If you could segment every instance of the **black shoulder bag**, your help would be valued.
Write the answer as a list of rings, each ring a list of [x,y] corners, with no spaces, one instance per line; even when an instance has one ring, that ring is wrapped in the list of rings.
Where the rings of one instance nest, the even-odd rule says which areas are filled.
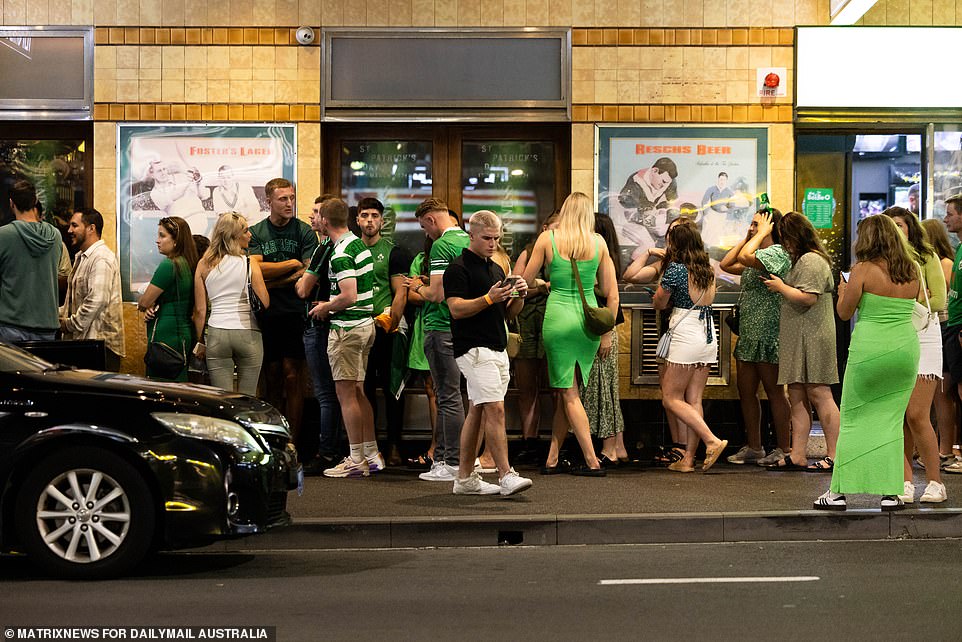
[[[164,342],[155,341],[156,328],[159,323],[159,316],[155,316],[154,325],[144,358],[144,362],[154,375],[166,379],[175,379],[183,370],[187,364],[184,346],[181,341],[180,351]],[[174,287],[178,304],[180,301],[178,284],[175,273]]]

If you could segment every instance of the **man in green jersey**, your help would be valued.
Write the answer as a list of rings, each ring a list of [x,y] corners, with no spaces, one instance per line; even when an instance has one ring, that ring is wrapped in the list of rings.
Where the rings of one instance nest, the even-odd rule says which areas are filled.
[[[348,229],[348,205],[339,199],[332,199],[321,204],[320,215],[324,233],[334,245],[329,264],[329,278],[331,286],[329,301],[318,303],[309,313],[313,318],[329,320],[328,354],[335,388],[350,446],[350,454],[339,464],[324,471],[326,477],[362,477],[370,474],[372,459],[376,469],[383,469],[384,461],[378,450],[374,429],[373,410],[364,393],[363,385],[368,357],[374,341],[374,322],[372,316],[373,288],[373,262],[370,251],[364,243]]]
[[[423,231],[434,241],[429,256],[429,274],[426,279],[412,281],[410,288],[425,300],[424,307],[425,352],[429,365],[437,400],[437,443],[431,470],[421,474],[420,479],[427,481],[453,482],[457,478],[460,452],[460,433],[465,415],[460,390],[461,374],[454,356],[451,329],[451,318],[445,299],[443,276],[447,267],[471,243],[468,234],[454,223],[450,217],[447,205],[439,199],[432,198],[424,200],[415,212]]]
[[[274,178],[265,185],[265,192],[270,209],[270,217],[250,227],[251,237],[249,252],[251,261],[259,264],[270,295],[270,306],[259,322],[264,346],[264,365],[262,369],[268,401],[280,409],[290,422],[292,436],[297,444],[303,410],[304,370],[304,349],[302,339],[305,324],[304,305],[295,290],[295,283],[304,272],[318,243],[317,236],[307,223],[298,219],[295,213],[295,190],[291,182],[283,178]]]
[[[401,462],[399,449],[404,409],[403,396],[397,397],[391,392],[392,368],[395,333],[406,305],[407,291],[403,284],[411,264],[411,255],[403,248],[395,245],[391,239],[381,234],[384,223],[384,206],[377,198],[367,197],[358,201],[356,221],[363,241],[370,251],[373,259],[373,313],[376,319],[374,344],[369,357],[366,380],[364,385],[365,393],[375,412],[375,425],[377,412],[376,389],[380,386],[384,393],[388,442],[387,463],[398,466]]]

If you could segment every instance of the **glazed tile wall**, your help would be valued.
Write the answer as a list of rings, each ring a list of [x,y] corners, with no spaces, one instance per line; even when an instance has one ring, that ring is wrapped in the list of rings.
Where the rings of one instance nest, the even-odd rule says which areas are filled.
[[[304,214],[321,188],[320,48],[298,46],[292,34],[297,26],[430,27],[573,27],[572,188],[592,193],[594,181],[594,128],[596,123],[758,123],[770,125],[770,193],[776,206],[790,207],[794,188],[792,107],[794,25],[828,24],[830,0],[207,0],[0,0],[0,21],[6,25],[95,25],[96,29],[95,72],[94,186],[95,206],[105,214],[105,239],[115,239],[116,123],[127,121],[249,121],[298,123],[298,209]],[[962,25],[962,0],[880,0],[860,22],[866,25]],[[754,95],[755,67],[785,67],[788,97],[763,106]],[[622,327],[622,394],[627,398],[648,394],[628,382],[628,324]],[[128,330],[129,352],[140,355],[145,339]],[[143,328],[131,312],[127,328]],[[711,388],[705,396],[732,393]],[[124,365],[138,368],[136,360]]]
[[[597,27],[760,27],[826,24],[829,16],[829,0],[335,0],[209,0],[205,3],[181,0],[1,0],[0,8],[3,24],[91,24],[117,26],[205,27],[210,25],[242,27],[287,26],[303,24],[334,26],[560,26]],[[880,0],[862,20],[865,25],[956,25],[962,13],[961,0]]]

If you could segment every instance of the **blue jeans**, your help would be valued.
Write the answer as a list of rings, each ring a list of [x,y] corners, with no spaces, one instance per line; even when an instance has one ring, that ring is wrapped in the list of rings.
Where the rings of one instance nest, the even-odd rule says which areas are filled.
[[[18,326],[4,324],[0,323],[0,342],[11,343],[26,341],[52,341],[56,339],[56,330],[42,330],[26,328]]]
[[[304,331],[303,338],[307,367],[312,381],[314,394],[319,406],[319,454],[324,457],[337,457],[340,453],[338,446],[340,435],[341,416],[328,356],[328,327],[309,327]]]
[[[463,402],[460,389],[461,374],[453,354],[452,336],[450,332],[434,331],[426,331],[425,336],[425,354],[429,365],[437,400],[437,443],[434,455],[434,461],[443,461],[451,466],[458,467],[460,450],[460,433],[465,418]]]

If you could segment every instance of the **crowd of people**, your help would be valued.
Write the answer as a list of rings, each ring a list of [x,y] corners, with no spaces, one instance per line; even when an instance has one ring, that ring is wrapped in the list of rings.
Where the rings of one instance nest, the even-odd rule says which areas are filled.
[[[743,237],[715,266],[708,255],[695,220],[682,215],[667,226],[665,247],[645,249],[622,272],[614,226],[581,192],[571,194],[512,265],[501,246],[502,222],[492,211],[474,212],[467,226],[441,199],[425,199],[414,213],[425,234],[424,251],[414,256],[381,234],[385,207],[377,198],[363,198],[354,210],[333,194],[316,197],[309,224],[296,218],[294,185],[279,177],[264,187],[271,215],[251,228],[242,212],[221,212],[208,239],[194,236],[187,221],[172,215],[159,220],[156,244],[162,259],[137,304],[147,322],[147,377],[187,382],[190,363],[204,363],[211,385],[252,395],[261,393],[287,416],[296,442],[301,431],[305,370],[319,406],[318,451],[305,457],[308,474],[357,479],[405,462],[401,447],[405,386],[423,381],[433,430],[431,446],[405,463],[422,469],[420,480],[452,484],[454,494],[516,494],[533,485],[510,464],[503,405],[513,373],[518,389],[522,437],[517,462],[540,465],[540,473],[598,476],[628,460],[618,388],[619,281],[651,285],[652,307],[665,312],[665,335],[659,343],[661,400],[673,438],[659,458],[671,472],[694,473],[702,441],[701,471],[712,469],[729,445],[706,423],[702,400],[711,365],[718,362],[718,334],[713,313],[716,268],[740,277],[734,356],[745,441],[726,461],[738,465],[754,463],[776,472],[831,472],[831,487],[812,503],[818,509],[845,509],[845,493],[876,493],[884,510],[916,501],[912,463],[924,466],[927,483],[918,501],[938,504],[948,497],[940,474],[962,472],[957,451],[957,403],[962,391],[962,251],[952,252],[946,232],[962,233],[962,195],[947,199],[944,223],[895,206],[858,224],[853,264],[836,286],[832,262],[811,222],[803,214],[764,207],[755,214]],[[72,267],[55,229],[39,219],[33,185],[19,180],[10,191],[16,221],[0,230],[0,341],[103,338],[108,369],[117,370],[125,349],[117,259],[101,240],[104,218],[94,210],[77,211],[67,233],[76,253]],[[839,382],[836,351],[836,316],[846,322],[857,314],[838,408],[830,386]],[[547,452],[540,448],[541,389],[547,383],[555,409]],[[814,410],[826,438],[826,455],[811,462],[806,455]],[[776,444],[769,452],[764,447],[760,390],[764,390]],[[378,388],[383,393],[387,442],[379,446],[375,431]],[[159,343],[172,351],[175,369],[152,354]],[[487,483],[479,473],[497,473],[498,483]],[[564,449],[570,432],[576,446]]]

